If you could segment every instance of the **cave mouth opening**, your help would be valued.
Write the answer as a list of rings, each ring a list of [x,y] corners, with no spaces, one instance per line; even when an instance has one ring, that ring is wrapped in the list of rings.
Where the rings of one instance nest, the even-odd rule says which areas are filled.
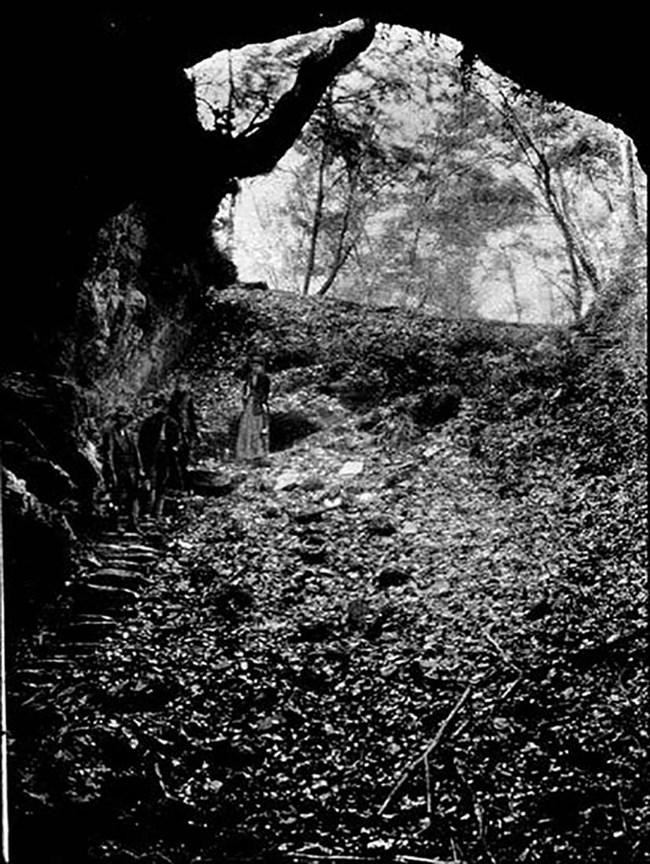
[[[280,291],[355,300],[374,305],[416,308],[453,318],[482,317],[524,323],[569,324],[581,320],[620,267],[644,220],[645,179],[628,136],[601,120],[529,92],[477,60],[468,63],[460,41],[399,25],[379,25],[371,43],[332,80],[294,143],[269,174],[241,179],[222,203],[213,221],[214,242],[232,256],[242,282],[260,282]],[[203,128],[237,139],[255,135],[289,91],[296,67],[304,57],[316,54],[338,29],[332,27],[218,53],[186,71],[194,89],[197,113]]]

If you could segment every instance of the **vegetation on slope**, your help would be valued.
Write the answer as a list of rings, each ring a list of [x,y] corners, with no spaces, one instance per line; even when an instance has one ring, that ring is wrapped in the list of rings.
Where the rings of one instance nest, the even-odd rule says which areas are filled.
[[[37,827],[51,839],[51,861],[200,862],[345,854],[389,861],[401,856],[473,862],[642,862],[648,842],[645,616],[645,374],[641,356],[618,342],[599,347],[560,331],[439,319],[255,292],[216,294],[204,339],[186,365],[203,414],[205,458],[224,440],[239,399],[235,372],[244,350],[265,351],[274,376],[274,412],[301,412],[322,430],[273,456],[271,467],[239,476],[238,490],[230,498],[180,500],[165,555],[135,610],[102,651],[64,674],[54,693],[14,696],[17,841],[28,854]],[[462,403],[445,424],[427,426],[417,412],[427,394],[459,390]],[[362,461],[362,471],[347,477],[342,467]]]

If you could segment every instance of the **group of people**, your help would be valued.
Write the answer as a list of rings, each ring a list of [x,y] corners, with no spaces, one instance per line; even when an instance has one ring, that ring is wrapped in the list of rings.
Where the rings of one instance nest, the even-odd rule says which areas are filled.
[[[105,485],[116,513],[125,512],[130,526],[137,530],[141,514],[157,519],[162,516],[166,497],[170,489],[188,490],[188,466],[192,449],[198,440],[198,424],[193,399],[184,378],[179,378],[169,399],[162,395],[156,395],[152,401],[153,412],[142,421],[138,430],[134,429],[127,406],[118,406],[104,432],[102,444],[102,460]],[[235,452],[237,461],[258,465],[266,464],[269,453],[269,407],[270,379],[262,356],[253,354],[243,365],[240,376],[243,380],[242,397],[242,412],[239,420]]]
[[[172,488],[186,490],[188,481],[187,472],[191,450],[198,437],[198,425],[192,397],[184,382],[178,381],[169,399],[162,395],[155,396],[152,404],[153,412],[143,420],[137,432],[133,427],[128,409],[124,405],[118,406],[104,432],[102,443],[102,457],[104,481],[116,512],[125,511],[131,528],[137,529],[141,514],[158,519],[162,516],[166,494]]]

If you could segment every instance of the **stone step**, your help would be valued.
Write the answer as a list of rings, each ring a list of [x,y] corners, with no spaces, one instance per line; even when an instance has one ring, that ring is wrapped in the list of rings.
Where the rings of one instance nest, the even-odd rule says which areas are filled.
[[[108,569],[115,569],[127,571],[134,573],[141,574],[154,562],[142,562],[132,561],[125,558],[119,558],[107,556],[103,558],[97,569],[101,570]]]
[[[155,550],[149,550],[145,551],[139,550],[132,550],[127,547],[122,548],[114,544],[103,544],[96,547],[97,552],[103,559],[110,558],[116,560],[122,560],[139,563],[151,563],[159,559],[159,552]]]
[[[60,643],[59,650],[61,650],[71,657],[78,656],[91,656],[104,648],[104,644],[93,639],[89,639],[86,641],[84,640],[65,642]]]
[[[72,662],[68,656],[62,656],[58,655],[56,656],[38,658],[37,663],[40,668],[47,669],[54,672],[63,670],[71,667]]]
[[[77,614],[103,614],[120,617],[124,617],[126,609],[133,609],[139,598],[139,593],[128,588],[98,585],[91,582],[76,584],[73,595],[74,609]]]
[[[23,683],[30,683],[25,679],[41,679],[50,676],[52,673],[52,668],[48,668],[40,666],[35,667],[18,668],[15,672],[15,677],[23,681]]]
[[[140,588],[149,581],[141,572],[126,570],[122,568],[102,568],[87,575],[86,580],[98,585],[109,587],[122,587],[136,590]]]
[[[94,597],[108,601],[131,602],[136,602],[139,598],[139,593],[130,588],[100,584],[90,581],[86,581],[76,584],[74,592],[77,598],[88,597]]]
[[[142,539],[140,534],[134,532],[122,531],[118,532],[114,531],[106,531],[101,533],[100,537],[100,541],[109,542],[117,542],[140,543]]]
[[[128,543],[108,542],[100,541],[97,545],[98,548],[114,551],[120,554],[131,554],[135,555],[142,554],[150,554],[156,556],[160,555],[160,550],[152,546],[139,543]]]
[[[89,617],[84,620],[80,620],[72,622],[64,627],[62,631],[61,636],[69,642],[93,642],[115,632],[118,623],[112,618],[108,616],[99,616],[94,620]]]

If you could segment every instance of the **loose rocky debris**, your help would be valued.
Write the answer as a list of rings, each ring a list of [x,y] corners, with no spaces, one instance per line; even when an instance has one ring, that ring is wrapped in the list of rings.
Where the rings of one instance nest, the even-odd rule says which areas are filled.
[[[299,369],[276,375],[276,409],[326,418],[318,431],[271,455],[268,466],[243,469],[212,448],[237,409],[238,387],[230,375],[203,368],[194,382],[206,432],[195,470],[219,473],[233,488],[221,497],[191,493],[179,499],[163,545],[152,549],[139,537],[103,536],[83,562],[65,626],[42,634],[42,650],[26,653],[17,681],[15,728],[27,729],[12,746],[20,778],[19,802],[29,826],[58,824],[61,836],[74,836],[86,825],[85,847],[90,861],[192,864],[233,860],[324,860],[530,862],[640,864],[647,833],[641,775],[646,763],[645,573],[626,510],[631,499],[616,499],[622,480],[562,474],[553,463],[528,462],[536,483],[515,496],[503,489],[504,472],[491,472],[470,455],[475,406],[464,399],[456,416],[430,427],[384,405],[356,414]],[[604,536],[603,514],[613,522]]]

